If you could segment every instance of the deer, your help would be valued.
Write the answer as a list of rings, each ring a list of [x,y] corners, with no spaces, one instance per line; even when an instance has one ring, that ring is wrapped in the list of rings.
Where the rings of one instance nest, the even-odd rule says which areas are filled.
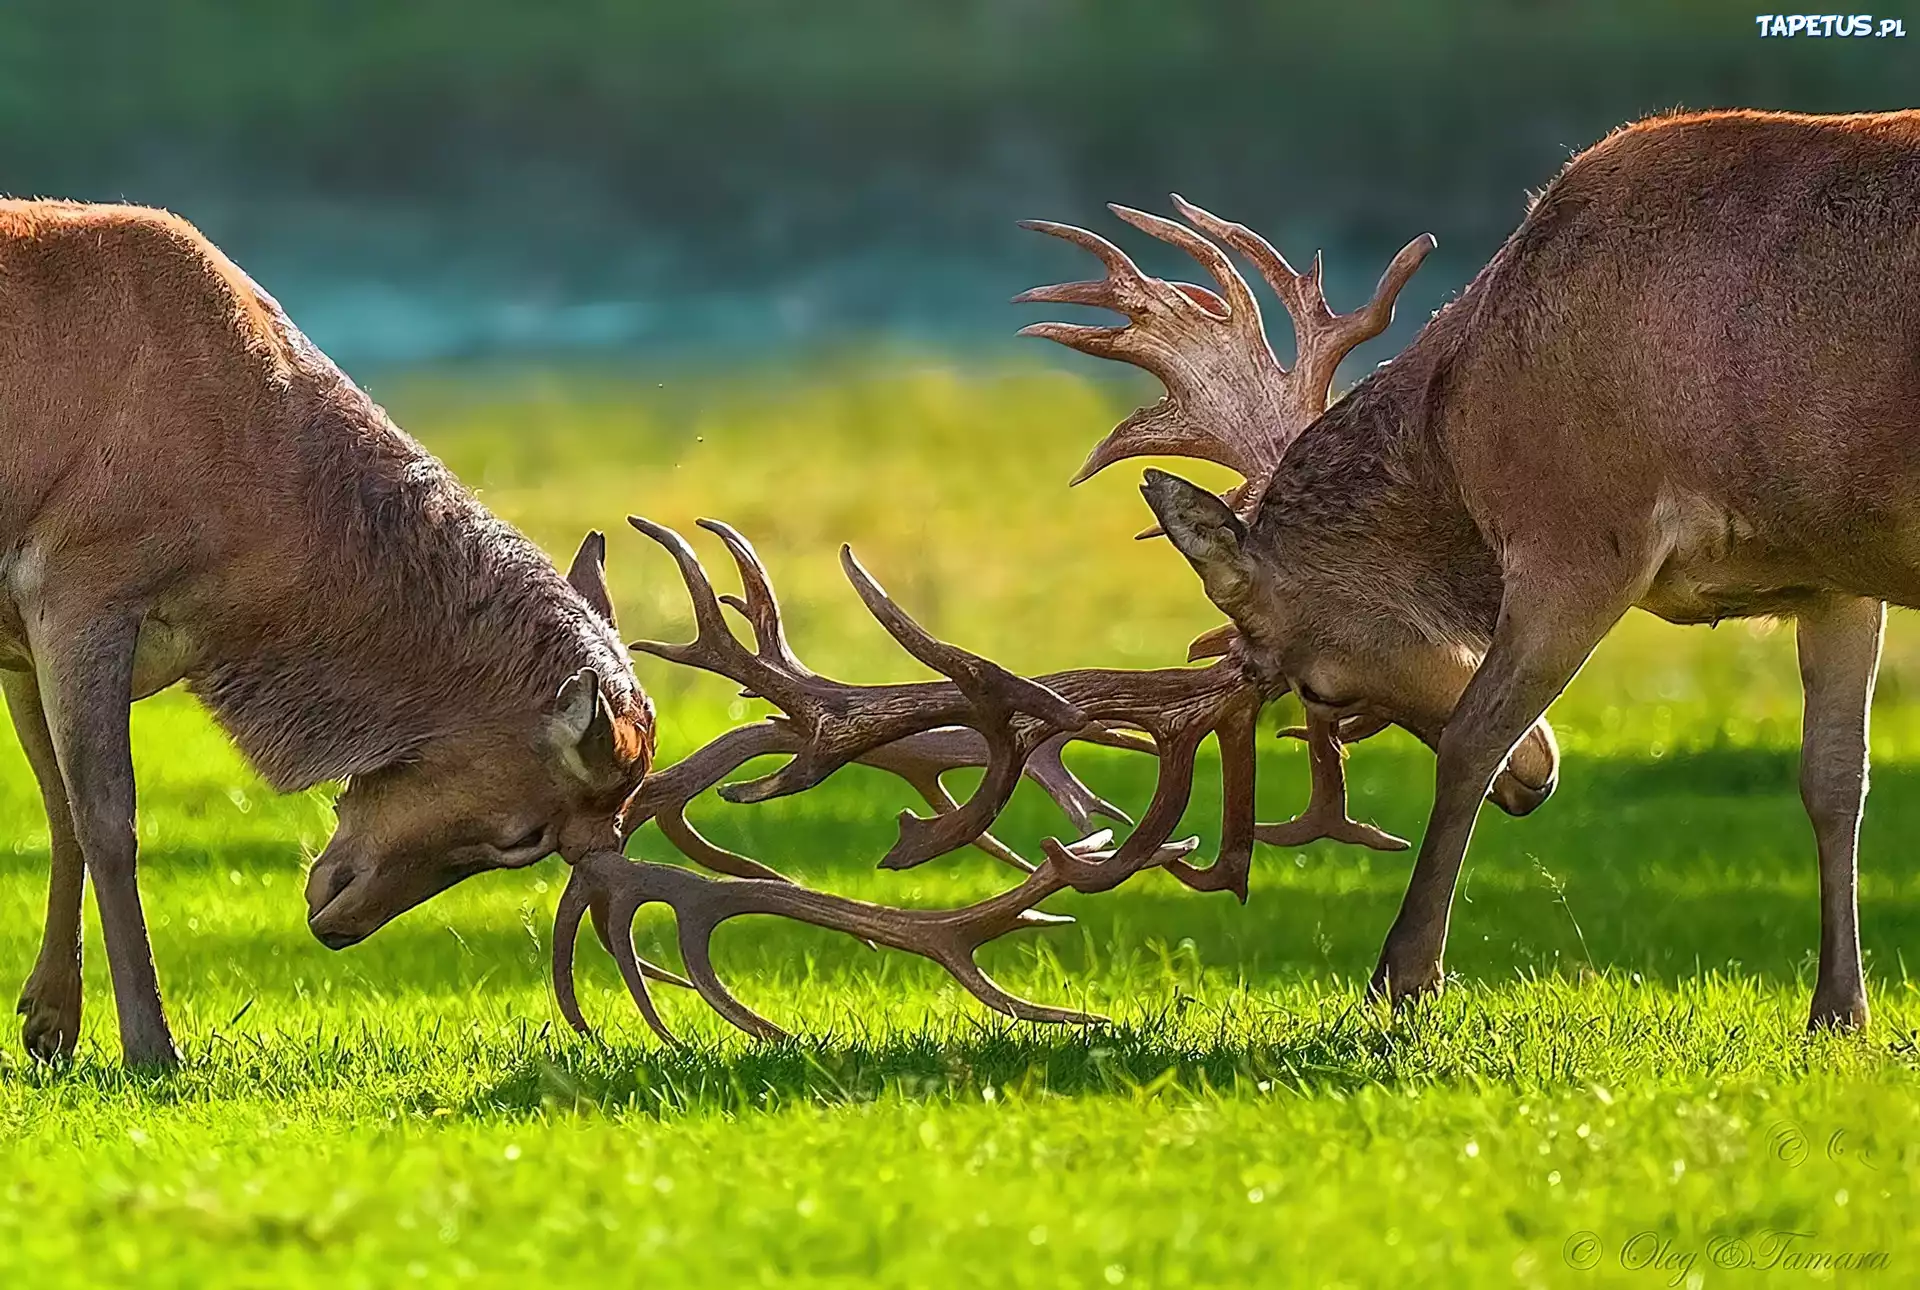
[[[1256,719],[1292,685],[1231,621],[1191,644],[1186,667],[1145,669],[1081,668],[1026,678],[926,631],[843,546],[841,567],[867,610],[910,656],[942,679],[885,685],[852,684],[811,671],[791,648],[770,574],[747,538],[720,520],[698,521],[730,555],[742,593],[722,593],[684,536],[640,515],[630,525],[670,555],[690,596],[695,634],[690,642],[634,641],[633,650],[723,676],[777,713],[728,732],[649,776],[620,811],[623,840],[651,822],[684,857],[721,876],[708,879],[683,866],[628,859],[615,847],[576,860],[556,914],[552,982],[560,1011],[576,1032],[591,1033],[573,985],[577,932],[588,915],[648,1027],[674,1043],[647,982],[694,988],[726,1021],[759,1038],[783,1032],[732,994],[713,969],[710,940],[719,923],[744,914],[775,914],[932,959],[987,1007],[1022,1021],[1088,1022],[1093,1014],[1034,1002],[1006,991],[974,962],[977,950],[1003,934],[1069,921],[1036,907],[1057,892],[1102,893],[1156,868],[1197,892],[1226,891],[1246,902],[1256,843],[1295,848],[1323,838],[1391,852],[1408,844],[1347,814],[1343,749],[1388,725],[1359,713],[1324,718],[1310,707],[1306,727],[1283,732],[1306,740],[1312,790],[1306,808],[1289,822],[1256,822]],[[1246,479],[1228,501],[1255,505],[1287,443],[1326,409],[1340,359],[1390,325],[1395,298],[1433,244],[1418,238],[1392,260],[1366,306],[1338,316],[1327,306],[1318,273],[1288,279],[1281,295],[1296,332],[1297,360],[1284,368],[1266,342],[1258,301],[1224,253],[1186,227],[1118,205],[1120,218],[1189,252],[1221,289],[1149,278],[1105,238],[1064,224],[1028,225],[1096,252],[1110,268],[1107,280],[1036,288],[1017,300],[1105,306],[1129,317],[1122,330],[1038,324],[1026,330],[1097,352],[1130,354],[1165,383],[1167,398],[1130,418],[1095,450],[1073,482],[1141,453],[1203,457],[1236,468]],[[971,845],[1022,872],[1018,886],[959,909],[903,909],[806,889],[763,861],[718,847],[687,820],[689,804],[713,787],[724,801],[746,805],[808,790],[856,762],[903,778],[934,811],[927,817],[904,811],[881,869],[908,869]],[[1156,756],[1160,774],[1139,823],[1085,786],[1061,759],[1070,744],[1094,744]],[[1548,799],[1558,780],[1558,750],[1544,720],[1519,741],[1484,791],[1504,811],[1525,815]],[[1024,776],[1048,792],[1081,836],[1044,838],[1036,865],[989,832]],[[1172,839],[1192,792],[1200,747],[1210,738],[1219,749],[1222,799],[1218,853],[1196,864],[1199,838]],[[674,911],[686,977],[639,958],[629,927],[640,909],[654,903]],[[945,790],[941,775],[962,765],[984,767],[981,783],[963,804]],[[770,754],[787,758],[776,770],[747,781],[723,782],[746,763]],[[1407,728],[1432,742],[1440,726],[1416,716]],[[747,627],[751,646],[737,638],[727,610]],[[1095,816],[1132,830],[1121,840]]]
[[[1143,495],[1254,663],[1284,680],[1318,723],[1393,722],[1421,733],[1437,750],[1434,798],[1407,888],[1369,983],[1374,996],[1402,1006],[1439,992],[1453,896],[1487,785],[1614,625],[1634,606],[1681,625],[1757,616],[1793,620],[1805,699],[1799,783],[1818,857],[1820,935],[1808,1027],[1856,1031],[1869,1021],[1857,922],[1857,836],[1867,794],[1869,714],[1888,604],[1920,606],[1920,329],[1920,111],[1830,117],[1722,110],[1657,117],[1627,125],[1573,158],[1534,201],[1507,243],[1401,354],[1288,436],[1250,508],[1161,470],[1146,473]],[[1252,262],[1284,298],[1303,280],[1261,236],[1175,198],[1178,214],[1211,244]],[[1202,425],[1143,424],[1136,447],[1245,435],[1231,407]],[[1045,326],[1041,333],[1099,355],[1142,361],[1109,333]]]
[[[0,465],[0,691],[42,794],[49,827],[50,884],[42,946],[18,1002],[26,1051],[48,1061],[72,1056],[80,1037],[82,904],[89,874],[104,935],[123,1057],[131,1065],[176,1064],[139,892],[129,709],[138,700],[184,682],[272,788],[289,792],[338,781],[335,831],[306,874],[307,927],[324,946],[343,950],[468,876],[529,866],[556,852],[576,869],[563,919],[591,907],[604,938],[609,901],[628,901],[616,855],[638,823],[654,817],[691,858],[745,878],[724,900],[752,903],[778,873],[706,843],[674,807],[675,788],[703,791],[746,757],[701,780],[715,753],[653,778],[654,712],[616,635],[603,534],[589,532],[564,575],[529,541],[494,516],[295,327],[279,304],[187,222],[167,212],[131,206],[0,200],[0,400],[10,441]],[[1066,768],[1060,750],[1069,740],[1151,748],[958,653],[935,652],[970,678],[961,693],[894,692],[932,718],[899,720],[827,754],[897,774],[942,818],[901,855],[915,864],[954,839],[1031,874],[1036,871],[985,827],[1021,776],[1044,787],[1085,836],[1062,854],[1092,865],[1109,833],[1087,831],[1095,814],[1126,820]],[[769,633],[751,682],[796,704],[805,720],[779,726],[772,742],[801,753],[851,700],[786,654],[763,568],[729,529],[743,572],[759,576],[733,604]],[[1314,806],[1279,837],[1333,835],[1385,848],[1406,844],[1348,818],[1334,732],[1314,742]],[[1147,683],[1134,702],[1192,691],[1199,721],[1245,704],[1238,672],[1222,666],[1205,682],[1173,677]],[[977,923],[980,938],[1043,918],[1024,914],[1058,876],[1030,881]],[[941,784],[948,770],[985,765],[995,792],[961,809]],[[1043,715],[1013,735],[971,707],[977,697],[1002,717],[1001,686]],[[706,987],[651,964],[630,963],[638,979]],[[1239,858],[1201,880],[1245,891]],[[676,893],[697,892],[706,881],[690,873],[668,879]],[[855,916],[824,895],[824,919]],[[735,732],[770,752],[767,730]]]
[[[81,899],[90,877],[103,930],[123,1055],[130,1065],[171,1066],[179,1059],[160,996],[139,890],[129,713],[132,702],[184,681],[273,789],[287,792],[341,780],[336,831],[307,874],[308,926],[323,944],[339,950],[465,877],[610,845],[619,807],[649,769],[655,717],[615,633],[600,534],[590,534],[564,577],[531,542],[500,521],[293,326],[277,303],[185,221],[156,209],[48,201],[0,202],[0,407],[9,441],[0,468],[0,689],[43,796],[50,832],[51,877],[43,945],[20,998],[25,1048],[46,1060],[72,1055],[81,1029]]]

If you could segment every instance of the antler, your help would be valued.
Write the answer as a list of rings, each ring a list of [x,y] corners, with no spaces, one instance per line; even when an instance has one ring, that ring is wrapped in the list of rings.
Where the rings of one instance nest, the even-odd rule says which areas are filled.
[[[1409,243],[1391,262],[1366,307],[1336,316],[1324,300],[1321,256],[1300,274],[1264,238],[1241,224],[1221,219],[1173,194],[1172,201],[1182,217],[1207,236],[1164,218],[1117,204],[1109,207],[1123,221],[1190,254],[1211,276],[1222,292],[1147,276],[1120,248],[1089,230],[1046,221],[1023,221],[1021,226],[1075,243],[1096,255],[1108,269],[1104,279],[1033,288],[1014,297],[1015,303],[1059,303],[1107,308],[1129,319],[1121,328],[1045,322],[1025,326],[1019,334],[1050,339],[1092,355],[1131,363],[1156,375],[1168,391],[1164,398],[1128,416],[1093,450],[1073,482],[1078,483],[1117,461],[1146,454],[1196,457],[1229,466],[1246,480],[1224,497],[1244,517],[1256,506],[1288,445],[1325,410],[1338,364],[1355,346],[1383,332],[1392,320],[1395,296],[1436,243],[1428,234]],[[1267,340],[1259,307],[1248,286],[1216,241],[1250,259],[1280,297],[1292,318],[1298,357],[1290,370],[1280,364]]]
[[[650,1027],[667,1043],[677,1043],[656,1009],[644,981],[653,974],[634,952],[630,926],[641,907],[654,902],[669,904],[676,916],[678,943],[693,987],[728,1021],[757,1038],[779,1038],[786,1032],[739,1001],[718,977],[711,962],[711,937],[720,923],[745,914],[776,914],[926,957],[944,967],[962,986],[992,1009],[1019,1020],[1082,1023],[1104,1020],[1096,1015],[1032,1002],[1004,990],[974,962],[974,954],[987,942],[1014,930],[1071,923],[1071,918],[1041,913],[1032,907],[1068,884],[1052,867],[1043,865],[1012,890],[960,909],[900,909],[818,892],[788,882],[759,879],[707,879],[678,866],[631,861],[614,852],[597,852],[578,860],[557,909],[552,982],[563,1016],[579,1034],[592,1033],[578,1005],[573,979],[574,946],[583,914],[590,911],[601,937],[615,956],[629,992]],[[1076,844],[1076,856],[1104,843],[1107,835],[1097,834]],[[613,928],[628,929],[616,939],[608,934]]]
[[[731,995],[713,972],[708,945],[717,923],[748,912],[780,914],[932,958],[987,1005],[1022,1020],[1087,1021],[1085,1014],[1032,1003],[1005,992],[974,964],[972,955],[985,941],[1020,927],[1060,921],[1032,910],[1045,897],[1068,886],[1087,892],[1109,890],[1145,868],[1160,866],[1196,890],[1231,890],[1244,902],[1256,838],[1299,844],[1322,834],[1380,847],[1398,842],[1346,819],[1336,743],[1331,776],[1315,773],[1316,804],[1285,826],[1256,825],[1254,727],[1271,689],[1244,666],[1237,636],[1217,631],[1195,643],[1193,654],[1218,658],[1211,666],[1138,671],[1076,669],[1027,680],[930,635],[901,610],[843,548],[842,567],[872,614],[913,655],[948,677],[943,681],[868,687],[826,679],[804,667],[786,641],[770,579],[747,540],[717,520],[700,522],[726,544],[742,575],[743,597],[717,595],[691,547],[671,530],[634,516],[630,522],[673,554],[693,602],[696,638],[685,644],[637,643],[634,648],[716,672],[783,709],[783,715],[731,731],[645,781],[622,812],[623,836],[652,818],[683,854],[735,879],[715,882],[674,866],[630,862],[611,852],[579,860],[557,914],[553,984],[563,1013],[576,1030],[587,1031],[574,991],[572,965],[579,923],[588,913],[649,1027],[672,1040],[645,985],[648,978],[694,987],[731,1022],[758,1036],[781,1033]],[[721,787],[727,801],[756,801],[805,789],[855,759],[895,773],[915,787],[937,811],[931,818],[902,813],[899,839],[880,864],[902,868],[971,843],[1006,861],[1031,868],[989,833],[1023,773],[1042,785],[1083,832],[1095,814],[1127,820],[1064,767],[1059,750],[1075,739],[1156,753],[1161,767],[1152,798],[1133,834],[1116,846],[1108,829],[1072,841],[1044,840],[1045,861],[1014,890],[959,910],[901,910],[807,890],[758,862],[716,846],[686,822],[690,800],[756,755],[787,753],[788,764],[761,779]],[[1220,853],[1204,868],[1188,862],[1199,840],[1168,841],[1188,803],[1199,746],[1211,735],[1219,743],[1224,773]],[[665,902],[675,909],[689,982],[638,958],[632,942],[631,921],[648,902]],[[939,780],[946,769],[983,765],[987,773],[969,801],[956,804]],[[752,626],[756,646],[749,651],[729,631],[720,606],[734,607]]]
[[[738,803],[764,800],[809,788],[851,761],[862,762],[901,776],[939,813],[930,821],[903,815],[901,840],[883,864],[905,868],[970,843],[1025,872],[1033,867],[985,830],[1024,773],[1042,787],[1084,832],[1094,814],[1131,824],[1126,814],[1097,796],[1063,765],[1059,749],[1072,738],[1149,752],[1152,745],[1089,720],[1041,683],[1026,681],[983,659],[934,640],[889,600],[847,551],[842,566],[877,617],[923,661],[962,681],[860,686],[818,676],[797,660],[786,641],[770,579],[749,542],[729,526],[709,519],[698,522],[725,542],[740,572],[745,597],[717,596],[697,557],[679,534],[637,516],[629,522],[673,554],[692,600],[697,636],[684,646],[637,641],[633,648],[726,676],[782,709],[784,715],[729,732],[671,767],[650,776],[625,807],[622,826],[627,835],[655,817],[674,845],[710,869],[744,878],[778,878],[776,871],[710,844],[684,820],[685,804],[756,756],[782,752],[792,759],[773,775],[720,788],[723,799]],[[956,806],[939,780],[944,771],[969,766],[986,766],[988,775],[966,807]],[[736,609],[753,627],[757,647],[750,652],[734,638],[721,613],[722,603]]]
[[[1083,833],[1096,815],[1131,824],[1125,813],[1096,795],[1064,766],[1060,749],[1075,740],[1156,753],[1161,769],[1152,801],[1134,834],[1106,861],[1085,859],[1057,840],[1045,848],[1072,886],[1104,890],[1138,869],[1162,862],[1191,885],[1245,894],[1253,840],[1259,828],[1294,846],[1324,835],[1386,848],[1398,841],[1346,821],[1338,757],[1316,779],[1316,801],[1306,814],[1284,825],[1254,825],[1252,792],[1254,717],[1270,695],[1248,676],[1233,633],[1213,633],[1195,644],[1191,657],[1219,658],[1212,667],[1147,670],[1074,669],[1025,680],[928,635],[843,551],[843,567],[872,614],[919,657],[956,680],[859,686],[822,677],[800,664],[785,640],[771,580],[747,540],[717,520],[699,522],[724,540],[741,571],[745,598],[717,595],[691,547],[670,530],[635,516],[631,523],[673,553],[694,604],[697,639],[684,645],[637,642],[634,648],[726,675],[785,713],[726,734],[646,781],[626,806],[622,826],[628,835],[652,818],[683,852],[710,868],[742,878],[779,878],[775,870],[712,845],[687,823],[683,811],[693,798],[757,755],[787,753],[790,762],[769,776],[719,788],[728,802],[753,802],[805,789],[854,760],[893,772],[917,789],[937,813],[928,818],[902,813],[899,839],[880,864],[903,869],[970,844],[1026,870],[1032,867],[988,832],[1023,774],[1042,786]],[[1186,805],[1199,746],[1211,734],[1220,741],[1227,782],[1221,857],[1205,872],[1188,867],[1166,844]],[[940,783],[940,774],[959,766],[985,766],[986,776],[966,803],[956,803]],[[719,611],[722,604],[734,606],[754,628],[756,648],[750,651],[731,636]],[[1046,699],[1016,707],[1007,694],[1039,694]]]

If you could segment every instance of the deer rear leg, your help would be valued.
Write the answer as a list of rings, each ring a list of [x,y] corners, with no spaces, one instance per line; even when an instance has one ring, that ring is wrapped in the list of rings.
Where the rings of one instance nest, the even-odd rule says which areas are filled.
[[[40,695],[85,868],[92,878],[110,969],[124,1059],[131,1065],[170,1066],[179,1060],[161,1005],[147,929],[136,883],[135,792],[129,726],[138,615],[94,606],[42,606],[28,616],[28,633]]]
[[[1868,786],[1869,711],[1884,631],[1884,604],[1870,599],[1836,598],[1797,618],[1797,639],[1805,700],[1800,780],[1802,798],[1813,826],[1818,852],[1821,916],[1818,970],[1808,1028],[1858,1029],[1869,1020],[1857,926],[1857,860],[1858,832]]]
[[[33,1057],[50,1061],[71,1056],[78,1039],[82,1001],[81,954],[81,908],[84,885],[84,866],[55,752],[33,676],[26,673],[0,672],[0,684],[20,743],[39,784],[50,829],[51,874],[45,927],[39,956],[19,998],[23,1045]]]
[[[1539,595],[1509,587],[1491,647],[1463,693],[1437,744],[1435,798],[1403,904],[1387,937],[1368,992],[1396,1003],[1440,990],[1451,904],[1478,810],[1513,749],[1542,716],[1632,600],[1628,595],[1602,603]]]

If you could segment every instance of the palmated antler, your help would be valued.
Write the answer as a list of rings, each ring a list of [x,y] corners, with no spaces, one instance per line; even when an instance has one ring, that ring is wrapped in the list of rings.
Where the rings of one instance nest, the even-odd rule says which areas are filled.
[[[944,967],[966,989],[992,1009],[1019,1020],[1082,1023],[1102,1020],[1093,1014],[1035,1003],[1004,990],[975,963],[974,955],[983,944],[1011,931],[1073,922],[1071,918],[1041,913],[1032,907],[1069,884],[1050,866],[1043,865],[1013,890],[959,909],[900,909],[818,892],[784,881],[761,879],[707,879],[678,866],[632,861],[614,852],[595,852],[577,861],[557,909],[552,982],[563,1016],[579,1034],[592,1033],[578,1005],[573,978],[574,947],[583,913],[591,912],[597,930],[619,964],[626,987],[650,1027],[667,1043],[677,1042],[656,1009],[645,982],[660,972],[639,960],[632,946],[631,925],[639,910],[648,903],[667,903],[675,914],[679,946],[691,983],[664,976],[677,984],[690,984],[725,1019],[755,1037],[778,1038],[784,1031],[740,1002],[717,976],[711,961],[711,938],[719,923],[746,914],[776,914],[926,957]],[[1106,840],[1101,834],[1077,843],[1079,855]]]
[[[1120,248],[1092,231],[1048,221],[1023,221],[1022,226],[1075,243],[1098,256],[1108,271],[1103,279],[1032,288],[1014,298],[1016,303],[1058,303],[1111,309],[1129,320],[1119,327],[1043,322],[1024,327],[1020,334],[1050,339],[1089,354],[1137,365],[1158,377],[1168,392],[1161,400],[1128,416],[1093,450],[1073,482],[1078,483],[1117,461],[1146,455],[1196,457],[1229,466],[1246,480],[1224,498],[1244,518],[1256,507],[1289,444],[1326,409],[1337,366],[1354,347],[1384,331],[1391,321],[1396,295],[1436,243],[1430,234],[1412,240],[1390,263],[1367,306],[1335,315],[1324,298],[1320,255],[1300,274],[1261,235],[1172,195],[1176,211],[1201,233],[1173,221],[1117,204],[1109,207],[1122,220],[1192,256],[1210,275],[1221,291],[1147,276]],[[1284,303],[1293,321],[1297,357],[1292,369],[1283,368],[1266,339],[1258,302],[1218,242],[1250,259]]]

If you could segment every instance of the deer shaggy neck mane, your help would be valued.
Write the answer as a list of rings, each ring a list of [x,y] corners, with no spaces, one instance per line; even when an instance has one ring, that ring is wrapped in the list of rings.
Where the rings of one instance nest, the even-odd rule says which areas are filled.
[[[370,771],[409,758],[437,736],[493,725],[550,706],[562,682],[578,668],[592,665],[605,680],[616,714],[639,702],[618,640],[538,548],[488,512],[452,475],[290,328],[298,360],[288,398],[307,407],[283,421],[284,492],[270,503],[293,509],[299,522],[275,526],[299,536],[252,566],[248,580],[258,599],[220,634],[190,685],[265,777],[282,792]]]
[[[1257,540],[1271,547],[1302,595],[1320,592],[1363,601],[1365,609],[1408,622],[1430,640],[1484,649],[1497,619],[1502,585],[1495,552],[1468,514],[1441,439],[1448,367],[1470,326],[1471,290],[1441,312],[1400,357],[1367,377],[1305,430],[1284,456],[1253,523]]]

